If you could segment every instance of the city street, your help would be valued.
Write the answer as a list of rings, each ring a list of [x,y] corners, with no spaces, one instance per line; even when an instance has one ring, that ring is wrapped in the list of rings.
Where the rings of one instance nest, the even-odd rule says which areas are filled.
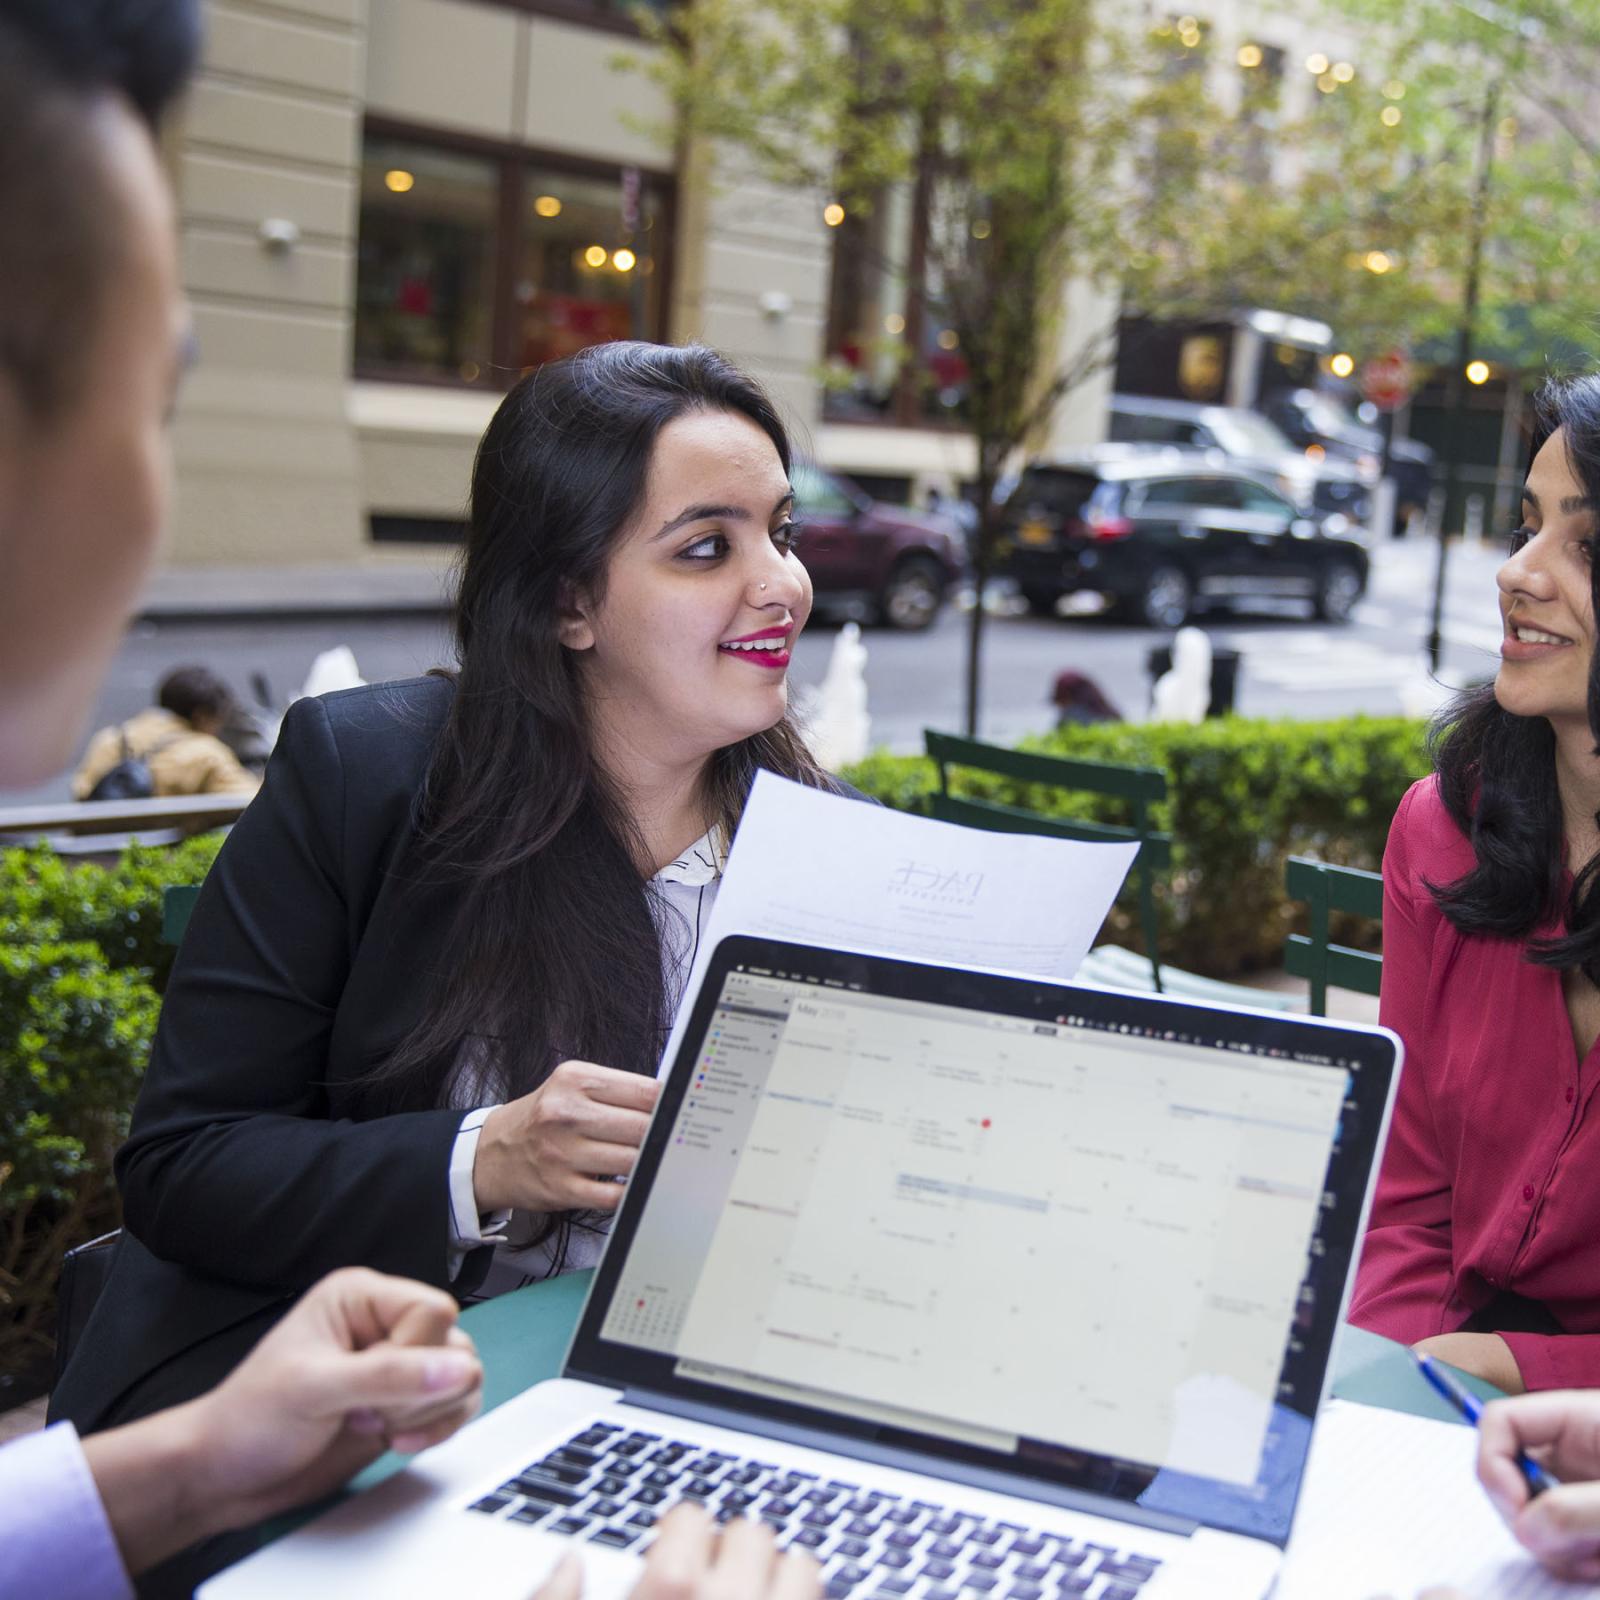
[[[1411,539],[1378,547],[1368,594],[1347,626],[1317,624],[1290,602],[1273,614],[1214,615],[1206,622],[1215,646],[1242,652],[1236,708],[1245,715],[1315,718],[1362,711],[1385,715],[1426,706],[1428,686],[1418,663],[1427,630],[1436,546]],[[303,620],[273,623],[180,622],[136,625],[113,665],[94,718],[96,727],[120,720],[151,703],[159,677],[182,662],[204,663],[246,694],[252,673],[263,674],[278,702],[297,692],[317,652],[346,643],[369,681],[415,674],[448,659],[449,643],[441,621],[373,618],[354,621]],[[1147,653],[1170,636],[1089,616],[1052,618],[992,615],[987,632],[983,734],[1002,743],[1053,725],[1050,689],[1056,674],[1069,669],[1087,674],[1130,719],[1143,718],[1148,707]],[[865,629],[872,742],[898,751],[918,748],[923,727],[960,728],[967,621],[965,611],[951,606],[926,634],[899,634],[876,628]],[[1500,635],[1493,587],[1499,547],[1452,547],[1448,567],[1445,675],[1454,682],[1480,679],[1494,672]],[[835,623],[817,621],[800,641],[792,676],[799,686],[822,679],[838,629]],[[69,792],[66,776],[8,799],[13,803],[62,798]]]

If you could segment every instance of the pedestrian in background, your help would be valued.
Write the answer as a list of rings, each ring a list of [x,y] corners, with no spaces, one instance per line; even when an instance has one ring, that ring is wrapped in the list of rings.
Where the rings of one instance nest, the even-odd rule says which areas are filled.
[[[159,685],[156,705],[118,726],[103,728],[93,736],[72,783],[73,796],[82,801],[254,792],[261,779],[244,767],[221,735],[237,711],[235,698],[226,683],[203,666],[187,665],[170,672]]]

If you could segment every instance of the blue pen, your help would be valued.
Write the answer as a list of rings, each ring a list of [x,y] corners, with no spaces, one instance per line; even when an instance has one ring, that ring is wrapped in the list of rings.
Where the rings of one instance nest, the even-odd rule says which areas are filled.
[[[1479,1425],[1484,1407],[1477,1397],[1463,1387],[1439,1364],[1428,1354],[1412,1351],[1413,1356],[1423,1377],[1437,1393],[1475,1427]],[[1526,1480],[1531,1498],[1557,1485],[1558,1480],[1524,1452],[1518,1451],[1515,1462]]]

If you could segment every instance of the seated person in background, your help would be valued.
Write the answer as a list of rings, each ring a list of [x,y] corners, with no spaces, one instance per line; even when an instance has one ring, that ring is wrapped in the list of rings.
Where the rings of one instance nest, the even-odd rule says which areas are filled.
[[[1549,385],[1537,400],[1541,439],[1523,494],[1523,519],[1497,580],[1504,631],[1501,664],[1493,686],[1471,692],[1446,714],[1435,741],[1437,776],[1415,784],[1400,804],[1385,852],[1381,1021],[1401,1035],[1407,1055],[1349,1316],[1353,1323],[1418,1346],[1509,1391],[1600,1386],[1600,1280],[1594,1269],[1600,1218],[1600,844],[1600,692],[1595,675],[1597,509],[1600,505],[1600,377]]]
[[[459,671],[301,700],[290,706],[261,791],[232,831],[203,887],[168,984],[152,1058],[116,1170],[127,1223],[106,1289],[51,1401],[85,1432],[190,1398],[230,1370],[301,1289],[339,1265],[364,1265],[434,1283],[466,1301],[596,1262],[656,1100],[659,1055],[716,891],[721,859],[757,769],[830,788],[787,717],[786,665],[811,607],[811,584],[796,554],[787,438],[770,401],[752,381],[710,350],[615,342],[536,370],[505,396],[478,451],[456,619]]]
[[[73,795],[77,800],[180,796],[227,793],[254,793],[261,780],[242,765],[232,749],[219,737],[234,709],[234,696],[222,680],[202,666],[183,666],[166,675],[158,688],[157,705],[118,727],[103,728],[93,736],[73,781]],[[137,772],[128,780],[128,764],[141,764],[148,773],[148,785]]]

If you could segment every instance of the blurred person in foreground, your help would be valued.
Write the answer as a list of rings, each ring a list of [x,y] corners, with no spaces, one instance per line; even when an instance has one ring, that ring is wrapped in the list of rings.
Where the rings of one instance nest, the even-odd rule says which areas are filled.
[[[196,0],[0,0],[0,400],[0,788],[35,783],[66,763],[155,552],[169,487],[166,426],[187,343],[178,279],[172,205],[152,135],[159,114],[186,82],[199,43]],[[386,1448],[420,1450],[453,1432],[480,1404],[482,1369],[447,1293],[355,1268],[317,1283],[226,1381],[198,1399],[80,1443],[65,1423],[0,1448],[0,1593],[54,1600],[128,1595],[128,1578],[210,1532],[251,1522],[333,1489]],[[801,1556],[777,1558],[766,1530],[744,1526],[718,1541],[705,1518],[690,1512],[663,1525],[637,1592],[642,1600],[707,1592],[756,1600],[810,1600],[816,1568]],[[571,1557],[539,1589],[543,1600],[576,1600],[582,1571]]]
[[[189,665],[170,671],[158,686],[157,704],[118,726],[102,728],[92,738],[71,784],[75,800],[255,793],[261,778],[245,768],[221,735],[237,711],[235,698],[226,683],[203,666]]]

